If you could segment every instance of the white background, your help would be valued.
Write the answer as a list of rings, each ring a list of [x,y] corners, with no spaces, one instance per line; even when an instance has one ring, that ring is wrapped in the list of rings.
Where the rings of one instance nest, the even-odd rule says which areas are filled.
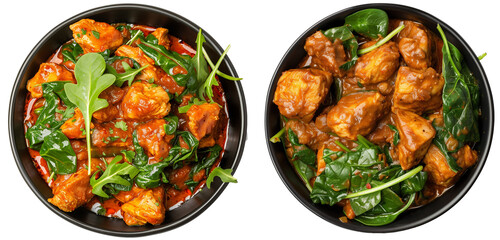
[[[422,226],[406,231],[388,234],[370,234],[351,231],[331,224],[319,218],[300,204],[284,186],[273,166],[268,153],[264,136],[264,107],[268,86],[275,68],[287,49],[307,28],[328,15],[342,9],[369,1],[271,1],[202,1],[185,0],[181,1],[146,1],[142,2],[175,12],[193,21],[214,37],[222,47],[232,44],[229,56],[243,80],[242,84],[246,95],[249,119],[248,134],[244,155],[235,175],[240,183],[229,185],[213,205],[197,218],[185,225],[171,231],[146,237],[150,239],[251,239],[257,238],[302,239],[357,239],[361,238],[380,239],[451,239],[492,238],[499,226],[499,184],[498,180],[500,148],[495,140],[484,169],[470,191],[457,205],[440,217]],[[61,22],[83,11],[119,1],[48,1],[24,2],[17,0],[2,3],[0,18],[2,86],[0,90],[0,142],[2,156],[0,180],[2,187],[1,197],[0,238],[45,239],[94,239],[113,238],[77,227],[54,214],[40,202],[25,183],[16,166],[11,152],[7,130],[8,103],[14,80],[25,58],[39,40],[50,30]],[[499,29],[498,12],[491,1],[421,1],[390,1],[415,7],[428,12],[449,24],[467,41],[477,55],[487,51],[487,57],[482,60],[494,95],[500,91],[499,74]]]

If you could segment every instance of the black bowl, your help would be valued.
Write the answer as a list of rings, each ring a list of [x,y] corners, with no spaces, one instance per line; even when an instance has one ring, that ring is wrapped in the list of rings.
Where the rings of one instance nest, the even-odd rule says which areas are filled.
[[[69,29],[69,25],[83,18],[89,18],[99,21],[110,23],[130,23],[169,28],[170,34],[180,38],[192,46],[196,46],[195,42],[199,27],[195,24],[181,16],[169,11],[151,6],[131,4],[120,4],[100,7],[86,11],[68,19],[57,26],[44,36],[27,57],[20,70],[12,90],[9,112],[9,133],[12,150],[18,167],[26,182],[38,198],[50,209],[55,213],[68,221],[81,227],[101,233],[122,236],[139,236],[162,232],[178,227],[190,221],[200,214],[213,203],[226,187],[228,183],[223,183],[218,179],[212,184],[211,189],[204,189],[178,208],[168,212],[163,223],[155,226],[149,225],[138,227],[127,226],[122,220],[103,217],[81,208],[71,213],[64,212],[46,201],[52,196],[51,190],[38,173],[30,157],[24,136],[23,115],[26,93],[26,83],[38,70],[40,64],[46,61],[57,48],[72,38],[72,33]],[[240,82],[222,80],[221,84],[225,91],[230,122],[228,127],[226,149],[220,164],[222,168],[229,168],[236,170],[243,152],[244,145],[246,138],[247,116],[245,98]],[[212,59],[218,59],[223,51],[219,44],[204,30],[206,42],[204,46]],[[220,70],[233,76],[237,76],[236,70],[227,56],[221,64]]]
[[[283,182],[294,196],[307,208],[320,217],[331,223],[348,229],[365,232],[390,232],[399,231],[415,227],[433,220],[454,206],[467,192],[473,184],[484,166],[490,147],[493,135],[494,114],[493,101],[489,85],[484,71],[475,54],[463,39],[448,25],[432,15],[417,9],[401,5],[387,4],[366,4],[345,9],[335,13],[323,19],[304,32],[292,45],[284,55],[275,72],[268,91],[265,114],[265,133],[269,151],[274,165]],[[284,70],[296,68],[302,58],[306,56],[304,46],[306,38],[315,32],[344,24],[344,18],[350,14],[366,8],[378,8],[386,11],[390,18],[398,18],[419,21],[437,34],[436,25],[440,24],[446,34],[448,40],[456,46],[464,56],[466,62],[476,78],[480,86],[482,114],[479,121],[481,140],[475,147],[479,152],[479,160],[475,166],[467,170],[457,183],[443,195],[432,202],[422,207],[404,212],[392,223],[384,226],[376,227],[365,226],[355,221],[343,223],[338,218],[344,215],[342,209],[336,206],[332,207],[326,205],[314,204],[309,197],[309,192],[297,175],[286,157],[282,144],[273,144],[268,140],[281,129],[279,110],[273,102],[274,94],[278,80]]]

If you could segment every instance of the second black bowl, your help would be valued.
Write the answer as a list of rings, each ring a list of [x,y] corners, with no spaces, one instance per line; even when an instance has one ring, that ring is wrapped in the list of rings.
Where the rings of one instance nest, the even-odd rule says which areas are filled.
[[[432,15],[417,9],[401,5],[387,4],[365,4],[342,10],[323,19],[305,31],[292,45],[285,54],[274,73],[268,92],[265,113],[265,132],[268,148],[274,165],[284,184],[297,199],[308,209],[320,217],[331,223],[348,229],[365,232],[391,232],[405,230],[431,221],[451,208],[464,196],[474,183],[485,163],[490,148],[493,135],[494,114],[493,101],[488,81],[484,71],[475,54],[463,39],[448,25]],[[326,205],[314,204],[310,199],[308,190],[300,179],[287,159],[282,144],[274,144],[269,141],[270,137],[280,131],[280,113],[273,101],[277,83],[283,71],[297,67],[299,63],[306,55],[304,48],[306,38],[319,30],[324,30],[344,24],[344,18],[353,13],[366,8],[377,8],[386,11],[390,18],[397,18],[417,21],[423,24],[430,30],[439,35],[436,29],[438,23],[446,34],[447,39],[457,47],[463,55],[467,64],[479,83],[481,98],[481,106],[482,114],[479,121],[481,141],[475,146],[479,153],[479,158],[477,164],[466,171],[457,183],[443,195],[432,202],[422,207],[404,212],[392,223],[384,226],[374,227],[366,226],[353,220],[343,224],[338,218],[344,216],[342,208],[336,206],[332,207]]]

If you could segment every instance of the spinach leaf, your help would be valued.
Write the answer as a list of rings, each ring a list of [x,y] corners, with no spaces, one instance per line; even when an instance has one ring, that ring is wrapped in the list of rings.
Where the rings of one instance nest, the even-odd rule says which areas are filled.
[[[330,28],[322,33],[333,43],[337,39],[341,40],[344,47],[350,54],[351,60],[340,66],[340,69],[347,70],[354,66],[358,58],[357,49],[358,51],[358,41],[352,33],[347,26],[339,26],[341,27]]]
[[[358,216],[369,210],[373,208],[380,203],[381,199],[381,192],[377,191],[372,193],[356,197],[350,199],[350,204],[356,216]],[[368,169],[357,169],[353,171],[353,173],[357,170],[358,174],[352,174],[350,184],[350,191],[354,193],[367,189],[371,189],[372,185],[376,186],[375,183],[372,183],[372,177],[376,172],[376,170]]]
[[[178,112],[181,113],[187,113],[191,107],[191,106],[196,105],[200,105],[208,102],[204,101],[201,101],[199,98],[193,97],[189,102],[187,105],[182,106],[178,108]]]
[[[64,84],[64,90],[69,100],[79,108],[85,120],[85,127],[88,156],[92,156],[91,155],[91,146],[90,127],[92,115],[95,111],[99,110],[108,106],[108,102],[104,99],[98,98],[99,94],[114,83],[116,77],[108,73],[103,75],[106,65],[103,57],[97,53],[89,53],[80,57],[75,66],[75,76],[78,84],[68,83]],[[89,176],[91,169],[91,158],[89,157],[88,166]]]
[[[216,144],[212,147],[205,149],[199,151],[198,154],[205,154],[196,165],[193,166],[190,172],[190,176],[192,179],[192,176],[200,171],[200,170],[205,169],[205,172],[208,173],[211,167],[216,161],[219,157],[222,150],[222,147]]]
[[[53,173],[60,174],[67,174],[74,173],[77,168],[77,160],[76,155],[74,151],[68,138],[63,134],[61,130],[56,130],[44,137],[44,141],[41,146],[40,152],[40,156],[45,159],[49,168]]]
[[[103,189],[104,185],[113,183],[118,184],[125,186],[131,186],[131,182],[121,176],[124,175],[128,175],[132,179],[139,173],[139,169],[130,164],[125,162],[118,164],[124,158],[120,155],[115,157],[112,161],[107,167],[103,174],[96,180],[96,175],[102,171],[97,171],[91,176],[90,180],[90,184],[92,187],[92,193],[99,196],[106,198],[110,197]]]
[[[326,163],[324,171],[320,175],[316,177],[310,196],[311,200],[315,203],[327,204],[331,206],[345,198],[347,196],[347,192],[350,186],[351,174],[352,174],[351,167],[347,162],[348,158],[344,157],[339,158],[334,161],[329,157],[332,154],[327,154],[322,157]]]
[[[130,183],[130,185],[123,185],[116,183],[109,183],[104,185],[103,187],[103,191],[108,195],[113,195],[117,194],[122,191],[130,191],[132,188],[133,179],[131,178],[127,175],[122,175],[121,177]]]
[[[61,52],[63,56],[63,60],[64,62],[69,61],[73,61],[71,62],[76,63],[79,58],[84,52],[80,45],[74,41],[71,42],[66,44],[62,46],[62,50]]]
[[[115,68],[110,65],[106,65],[107,72],[115,76],[116,78],[114,85],[120,87],[122,86],[124,82],[128,82],[128,84],[130,87],[136,75],[138,74],[144,69],[150,65],[146,65],[137,69],[135,69],[131,68],[129,64],[123,61],[122,60],[122,65],[125,72],[121,73],[118,73]]]
[[[401,183],[401,192],[404,196],[412,194],[421,191],[424,187],[427,180],[427,172],[422,171],[407,179],[402,182]]]
[[[383,37],[387,36],[389,21],[388,16],[386,12],[382,10],[378,9],[365,9],[354,13],[350,15],[345,18],[345,25],[352,29],[356,32],[364,36],[368,37],[372,39],[378,39],[379,35]]]
[[[41,145],[45,137],[49,135],[59,128],[70,116],[63,116],[63,118],[60,122],[55,119],[55,114],[58,110],[60,99],[64,102],[66,106],[68,111],[72,111],[74,109],[74,105],[68,100],[66,95],[63,90],[64,84],[69,82],[61,81],[55,81],[53,82],[42,83],[43,96],[45,100],[45,104],[40,112],[36,122],[33,126],[27,129],[25,136],[29,143],[29,147],[35,150],[40,150]]]
[[[456,159],[452,156],[452,151],[449,151],[447,147],[446,143],[451,136],[451,135],[448,131],[448,130],[443,127],[438,126],[433,123],[433,125],[436,131],[436,134],[432,142],[434,144],[438,147],[446,159],[448,165],[453,172],[457,172],[461,170],[462,168],[456,163]],[[459,149],[463,144],[464,143],[460,142],[456,149]]]
[[[313,191],[310,183],[310,179],[314,177],[316,173],[314,166],[309,165],[300,160],[296,160],[292,162],[292,164],[295,170],[299,176],[306,186],[309,191]]]
[[[181,131],[177,132],[172,147],[169,152],[169,156],[164,160],[170,164],[174,164],[181,161],[186,160],[194,156],[194,160],[197,161],[197,154],[196,154],[199,142],[189,131]],[[188,148],[183,148],[180,143],[181,139],[188,145]]]
[[[168,135],[174,134],[176,132],[178,125],[179,120],[177,116],[175,115],[171,115],[164,117],[167,123],[164,126],[165,133]]]
[[[133,134],[132,132],[132,138],[135,152],[135,156],[133,160],[133,165],[140,167],[144,166],[148,163],[149,159],[143,148],[139,145],[139,143],[137,135],[137,130],[134,130]]]
[[[168,166],[170,164],[167,162],[157,162],[159,163],[149,164],[139,167],[139,172],[136,177],[135,179],[135,183],[141,188],[152,188],[157,187],[161,185],[162,181],[166,183],[167,182],[163,172],[164,168]]]
[[[409,207],[413,202],[415,198],[416,193],[413,193],[410,197],[405,206],[397,211],[393,212],[381,213],[380,214],[376,213],[368,213],[368,212],[362,215],[356,217],[355,219],[365,225],[372,226],[379,226],[386,225],[392,222],[403,212],[409,208]]]
[[[447,41],[445,34],[439,25],[437,26],[443,40],[443,46],[442,50],[443,58],[443,66],[442,75],[445,80],[442,96],[443,100],[443,113],[445,128],[460,142],[476,142],[480,140],[478,125],[479,103],[478,90],[477,85],[460,52],[454,45]]]
[[[216,167],[209,175],[207,178],[206,183],[206,184],[209,190],[211,185],[211,184],[216,176],[220,178],[222,182],[228,182],[237,183],[237,179],[235,178],[231,175],[232,171],[232,169],[223,169],[219,167]]]
[[[199,85],[195,75],[195,69],[191,61],[191,57],[185,55],[181,55],[175,51],[171,51],[167,50],[164,46],[150,43],[146,42],[143,42],[137,46],[149,57],[154,60],[156,65],[160,66],[166,73],[170,75],[179,86],[185,86],[189,91],[193,92],[198,89]],[[180,67],[185,69],[186,73],[179,71],[174,71],[174,68],[178,68]],[[179,72],[175,74],[175,72]]]
[[[400,197],[393,191],[389,188],[385,188],[380,192],[381,194],[381,199],[380,203],[370,210],[365,213],[365,214],[369,214],[373,215],[377,214],[394,212],[399,210],[404,204],[404,203]],[[373,180],[372,183],[376,186],[382,184],[381,182]]]

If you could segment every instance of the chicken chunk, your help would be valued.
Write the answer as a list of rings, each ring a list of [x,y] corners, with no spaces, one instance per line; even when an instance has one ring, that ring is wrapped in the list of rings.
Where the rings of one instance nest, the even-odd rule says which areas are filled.
[[[124,147],[128,146],[132,144],[132,137],[133,127],[131,123],[127,123],[126,128],[121,127],[119,128],[117,127],[117,123],[122,121],[112,121],[114,122],[99,123],[95,123],[94,126],[95,126],[92,132],[92,144],[97,147]]]
[[[374,84],[382,82],[388,80],[392,76],[399,66],[399,57],[400,57],[397,46],[394,42],[389,42],[372,51],[361,56],[358,60],[355,66],[355,75],[359,80],[360,83],[365,84]],[[370,42],[362,46],[365,48],[371,45],[375,42]]]
[[[167,157],[169,153],[170,147],[169,141],[175,136],[171,135],[166,135],[164,126],[167,122],[163,119],[156,119],[137,126],[137,134],[139,145],[149,152],[157,161],[159,161]]]
[[[54,196],[48,199],[48,201],[62,210],[66,212],[72,212],[77,208],[81,206],[90,200],[94,195],[92,192],[92,188],[89,183],[90,179],[87,169],[83,168],[75,173],[67,176],[60,176],[54,181],[59,181],[55,183],[56,186],[52,189]]]
[[[400,136],[400,141],[397,145],[398,159],[403,170],[408,170],[419,164],[420,160],[424,157],[436,133],[436,132],[431,123],[424,118],[412,112],[403,110],[395,109],[394,112],[394,120]]]
[[[416,69],[424,70],[432,66],[431,63],[432,62],[431,55],[432,42],[426,28],[421,24],[411,21],[402,21],[405,27],[398,35],[396,39],[398,43],[399,50],[406,64],[410,67]]]
[[[170,111],[169,97],[166,91],[162,88],[146,82],[135,82],[128,90],[121,104],[121,108],[123,112],[123,118],[131,120],[145,120],[165,117]]]
[[[122,89],[113,85],[103,91],[98,97],[104,99],[110,104],[105,108],[99,110],[93,113],[93,118],[100,123],[112,121],[118,118],[121,118],[123,114],[118,106],[121,102],[126,92],[124,89]]]
[[[324,146],[326,148],[337,151],[342,151],[334,141],[341,141],[341,142],[348,147],[352,147],[349,141],[345,140],[333,135],[324,132],[319,130],[316,126],[314,122],[305,123],[299,120],[290,119],[290,120],[286,122],[285,127],[286,130],[291,129],[297,136],[300,144],[306,145],[310,148],[315,151],[320,149]]]
[[[81,46],[85,53],[94,52],[102,52],[108,49],[113,50],[120,46],[123,42],[123,38],[120,32],[112,26],[106,23],[102,22],[97,22],[91,19],[83,19],[69,26],[73,33],[73,37],[77,43]]]
[[[444,79],[432,68],[428,68],[425,70],[417,70],[402,66],[399,70],[395,84],[395,90],[393,100],[394,104],[394,108],[397,108],[414,112],[420,114],[426,111],[438,108],[442,105],[442,91],[444,84]]]
[[[38,71],[32,79],[28,80],[27,85],[27,89],[31,94],[32,98],[41,98],[43,95],[42,83],[57,81],[70,81],[76,83],[72,73],[61,66],[55,63],[42,63]]]
[[[202,103],[204,104],[197,105],[193,104],[186,113],[188,117],[188,128],[191,133],[199,140],[208,135],[214,130],[219,119],[220,107],[215,103]]]
[[[437,146],[431,145],[425,156],[424,160],[423,160],[425,164],[424,171],[428,172],[430,181],[437,185],[447,187],[451,186],[460,174],[466,169],[474,164],[477,160],[477,152],[473,150],[467,145],[459,149],[459,151],[453,156],[457,159],[457,163],[463,170],[459,172],[452,171],[447,162],[445,157]]]
[[[317,66],[323,70],[328,71],[332,73],[334,77],[342,77],[345,75],[345,71],[339,68],[340,66],[347,62],[347,57],[345,53],[343,45],[341,40],[337,39],[332,43],[321,31],[318,31],[306,39],[306,42],[304,47],[308,54],[311,58],[311,63]]]
[[[149,57],[138,47],[134,47],[126,45],[122,45],[116,50],[115,55],[119,56],[128,57],[134,59],[141,67],[148,66],[140,72],[136,77],[137,80],[142,80],[146,81],[151,79],[158,80],[157,70],[154,64],[155,64],[154,60]]]
[[[81,112],[79,108],[75,108],[74,116],[65,121],[65,122],[61,127],[61,131],[70,139],[78,139],[85,138],[85,121]]]
[[[168,29],[163,28],[159,27],[161,28],[157,28],[154,32],[150,33],[158,39],[158,43],[159,45],[163,45],[167,50],[170,48],[170,41],[168,35]]]
[[[389,103],[384,96],[377,92],[358,92],[360,93],[355,93],[342,97],[336,105],[329,112],[327,116],[327,123],[330,129],[339,136],[345,138],[352,140],[356,140],[358,134],[363,135],[363,136],[371,132],[376,125],[377,121],[387,113],[389,109]]]
[[[294,69],[283,72],[278,82],[274,98],[274,102],[278,107],[281,114],[288,118],[297,118],[309,122],[313,117],[315,112],[326,97],[333,81],[331,73],[317,69]]]
[[[122,205],[121,209],[123,213],[123,219],[127,225],[143,225],[149,223],[155,225],[162,223],[165,217],[164,195],[164,190],[162,186],[156,188],[144,190],[135,198],[128,202]]]

